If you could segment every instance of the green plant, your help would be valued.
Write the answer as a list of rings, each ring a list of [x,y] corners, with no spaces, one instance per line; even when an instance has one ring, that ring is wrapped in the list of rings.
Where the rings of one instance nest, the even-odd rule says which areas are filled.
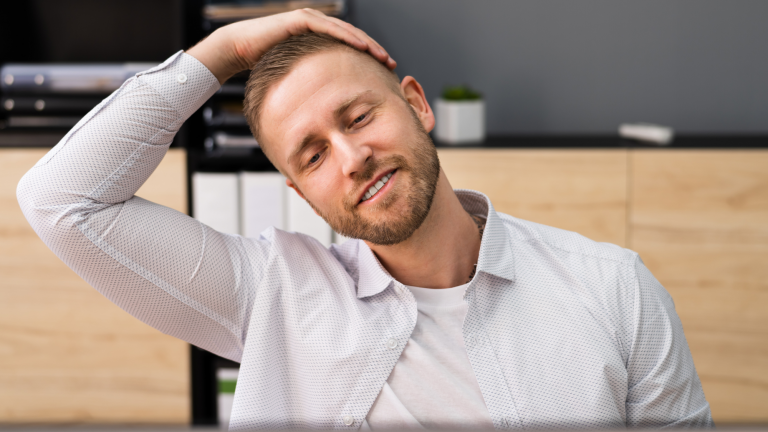
[[[466,85],[461,85],[457,86],[448,86],[444,87],[442,94],[442,98],[445,100],[461,101],[466,100],[478,100],[482,98],[482,95],[478,92],[472,89]]]

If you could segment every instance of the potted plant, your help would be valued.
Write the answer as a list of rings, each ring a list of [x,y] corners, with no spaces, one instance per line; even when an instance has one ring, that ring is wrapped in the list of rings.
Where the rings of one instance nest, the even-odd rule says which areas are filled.
[[[444,87],[442,97],[435,100],[435,114],[436,118],[435,137],[439,142],[451,144],[481,143],[485,138],[485,105],[481,94],[464,85]]]

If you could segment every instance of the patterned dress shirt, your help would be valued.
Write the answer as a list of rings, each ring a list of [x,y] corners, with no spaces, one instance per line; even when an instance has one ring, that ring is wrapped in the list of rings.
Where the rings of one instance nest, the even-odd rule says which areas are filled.
[[[416,301],[408,289],[390,276],[364,242],[355,239],[329,249],[305,235],[269,228],[258,239],[220,233],[184,214],[133,195],[159,164],[179,127],[220,87],[215,77],[199,61],[180,51],[158,66],[133,77],[89,113],[22,178],[16,191],[22,210],[37,234],[65,263],[109,299],[148,325],[241,364],[230,429],[311,427],[355,430],[359,428],[409,339],[417,317]],[[693,426],[712,426],[711,417],[673,301],[633,251],[496,212],[488,198],[477,191],[455,191],[467,211],[487,218],[477,270],[464,296],[469,308],[462,330],[467,353],[494,425],[497,429]]]

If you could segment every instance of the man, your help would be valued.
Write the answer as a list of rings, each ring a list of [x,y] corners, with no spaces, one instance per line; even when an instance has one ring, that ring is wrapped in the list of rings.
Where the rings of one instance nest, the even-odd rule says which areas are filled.
[[[554,428],[712,426],[711,416],[671,299],[634,252],[495,212],[487,197],[477,192],[452,190],[427,133],[435,121],[420,84],[411,76],[399,81],[390,70],[396,64],[372,39],[356,28],[310,9],[225,26],[191,49],[131,79],[84,118],[71,132],[24,176],[17,189],[24,214],[47,245],[90,284],[137,318],[167,333],[242,364],[230,425],[234,429],[311,427],[345,429],[403,427]],[[357,239],[327,249],[308,236],[269,229],[257,239],[221,234],[180,213],[133,196],[161,160],[176,131],[231,75],[245,68],[253,69],[246,91],[246,116],[263,149],[288,182],[337,232]]]

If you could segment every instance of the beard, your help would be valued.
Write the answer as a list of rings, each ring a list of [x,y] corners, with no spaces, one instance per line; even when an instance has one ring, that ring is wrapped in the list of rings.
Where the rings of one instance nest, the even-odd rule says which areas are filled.
[[[378,159],[370,158],[363,169],[357,176],[351,193],[344,197],[341,208],[327,213],[322,211],[308,201],[310,205],[331,227],[334,231],[346,237],[364,240],[377,245],[392,245],[400,243],[410,238],[426,219],[432,204],[440,171],[439,160],[433,142],[412,110],[414,140],[408,148],[412,151],[408,158],[398,154]],[[397,182],[387,194],[365,210],[374,215],[363,215],[359,206],[359,191],[384,169],[390,170],[395,169]],[[395,208],[400,197],[405,203],[405,207]],[[410,178],[410,188],[404,181]]]

